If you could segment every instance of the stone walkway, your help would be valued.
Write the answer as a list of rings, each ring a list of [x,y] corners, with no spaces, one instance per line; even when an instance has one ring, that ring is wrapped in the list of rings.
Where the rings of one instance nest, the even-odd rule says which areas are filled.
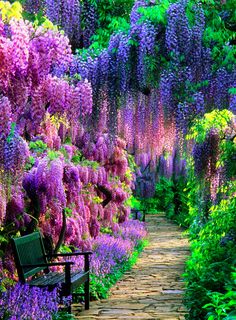
[[[181,276],[184,270],[184,266],[189,250],[187,239],[182,237],[180,228],[166,219],[164,215],[149,215],[146,220],[148,225],[150,245],[144,251],[141,255],[137,263],[132,270],[126,273],[121,281],[116,284],[111,291],[111,295],[109,299],[100,301],[91,302],[91,306],[90,310],[79,313],[77,319],[98,320],[113,320],[117,319],[128,320],[134,319],[177,320],[184,319],[185,312],[182,301],[184,286]]]

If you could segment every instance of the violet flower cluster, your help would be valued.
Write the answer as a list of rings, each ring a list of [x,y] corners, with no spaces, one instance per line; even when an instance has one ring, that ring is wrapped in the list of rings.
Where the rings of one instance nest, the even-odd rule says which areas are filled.
[[[90,258],[91,265],[90,266],[91,273],[95,274],[98,278],[103,278],[119,269],[124,262],[128,261],[132,254],[134,250],[138,245],[140,241],[141,241],[147,237],[147,232],[146,228],[145,223],[141,222],[137,220],[129,220],[116,226],[113,234],[101,234],[97,237],[91,241],[89,248],[93,252]],[[75,264],[74,268],[82,270],[83,266],[83,257],[76,257],[71,259]]]
[[[137,246],[139,241],[147,237],[147,231],[144,223],[143,223],[138,220],[127,220],[127,221],[121,224],[118,232],[115,233],[115,236],[120,237],[123,239],[128,240],[129,240],[135,245],[133,246]]]
[[[93,253],[94,251],[91,261],[91,271],[95,274],[100,277],[104,277],[108,274],[112,273],[117,267],[119,265],[128,260],[132,253],[134,245],[132,241],[118,237],[117,238],[110,235],[100,235],[94,242],[92,247]]]
[[[58,312],[59,303],[58,292],[57,288],[50,292],[46,290],[35,287],[31,288],[27,285],[16,284],[15,286],[2,293],[0,297],[0,318],[6,320],[52,320],[53,316]]]
[[[137,220],[129,220],[117,226],[119,227],[114,233],[114,235],[109,235],[105,234],[101,235],[94,240],[92,246],[93,254],[91,257],[91,272],[95,274],[100,277],[104,277],[108,274],[112,273],[131,257],[134,248],[138,245],[139,241],[143,240],[147,235],[147,231],[144,223]]]
[[[148,18],[144,19],[143,11],[150,6],[155,6],[153,2],[137,0],[134,4],[130,17],[131,28],[128,34],[118,33],[112,35],[108,47],[97,57],[88,56],[87,60],[80,57],[75,57],[71,67],[71,75],[78,73],[90,80],[94,91],[93,97],[96,108],[96,118],[102,118],[105,111],[109,115],[107,120],[108,126],[113,128],[113,134],[118,133],[128,141],[128,150],[135,154],[135,160],[142,168],[151,173],[157,166],[160,156],[164,156],[166,152],[170,154],[174,153],[176,141],[182,151],[183,140],[193,119],[201,116],[208,110],[215,106],[220,109],[230,107],[233,111],[235,103],[234,95],[230,96],[228,89],[234,87],[235,77],[235,69],[231,71],[224,67],[214,72],[212,66],[211,49],[204,44],[205,17],[203,7],[197,3],[191,9],[195,22],[190,22],[188,15],[189,6],[188,1],[178,1],[170,5],[166,12],[166,24],[157,23]],[[137,187],[143,190],[142,196],[152,194],[144,190],[152,189],[148,179]],[[120,94],[123,108],[117,111],[117,98]],[[150,73],[155,74],[155,78],[150,80]],[[198,89],[194,89],[197,83],[201,84]],[[133,112],[127,113],[127,109]]]

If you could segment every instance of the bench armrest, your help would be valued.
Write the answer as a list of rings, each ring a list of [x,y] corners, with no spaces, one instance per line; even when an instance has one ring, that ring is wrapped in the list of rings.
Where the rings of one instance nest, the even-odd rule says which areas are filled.
[[[68,253],[63,253],[49,254],[45,256],[48,257],[63,257],[70,256],[74,256],[85,255],[83,256],[94,254],[91,252],[80,252],[74,251],[76,252]]]
[[[64,257],[75,256],[79,256],[83,255],[84,257],[84,270],[85,272],[89,271],[90,267],[89,260],[89,255],[94,254],[91,252],[73,252],[71,253],[62,253],[46,255],[46,257],[54,258],[59,257]]]
[[[68,262],[58,262],[46,263],[30,264],[21,265],[21,267],[25,268],[29,267],[27,268],[33,267],[37,268],[38,267],[46,267],[44,268],[54,266],[59,266],[63,265],[62,266],[72,265],[75,263],[71,261],[66,261]]]

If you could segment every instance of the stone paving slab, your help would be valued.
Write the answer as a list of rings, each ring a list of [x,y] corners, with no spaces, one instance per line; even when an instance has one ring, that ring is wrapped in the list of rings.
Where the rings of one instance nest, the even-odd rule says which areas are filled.
[[[184,283],[181,276],[184,271],[184,265],[189,253],[189,248],[187,239],[182,236],[182,231],[178,226],[167,220],[163,214],[151,215],[146,217],[149,234],[149,245],[140,256],[138,261],[131,271],[126,272],[123,278],[112,288],[110,297],[106,300],[91,302],[91,306],[90,310],[77,313],[76,319],[97,320],[122,320],[137,319],[147,320],[151,319],[160,320],[183,320],[186,312],[183,305],[182,301],[184,290]],[[76,315],[76,306],[74,306],[74,312]]]

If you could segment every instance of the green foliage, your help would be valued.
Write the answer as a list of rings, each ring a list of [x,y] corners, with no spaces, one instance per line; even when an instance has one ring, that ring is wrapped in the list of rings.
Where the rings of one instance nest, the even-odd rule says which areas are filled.
[[[112,227],[103,227],[103,225],[100,229],[100,232],[103,234],[108,234],[112,235],[113,233],[112,229],[110,228]]]
[[[95,161],[91,161],[87,159],[83,156],[82,152],[78,150],[74,156],[73,156],[71,160],[75,165],[88,166],[94,169],[94,170],[98,169],[99,165],[99,163]]]
[[[42,140],[38,140],[34,142],[31,141],[29,144],[30,151],[31,150],[32,150],[38,153],[44,153],[42,152],[46,151],[47,147],[47,143],[46,145]]]
[[[229,246],[222,248],[219,245],[219,241],[212,241],[212,236],[209,241],[204,241],[200,239],[197,244],[197,239],[192,246],[192,254],[191,258],[188,262],[187,269],[185,276],[188,284],[185,297],[185,303],[189,311],[188,319],[190,320],[206,319],[206,310],[202,307],[211,301],[211,291],[217,292],[220,294],[225,292],[225,282],[229,281],[229,277],[231,266],[233,262],[230,255],[235,255],[235,249]],[[229,250],[229,254],[227,254],[226,250]]]
[[[236,272],[233,272],[232,275],[231,279],[228,285],[227,286],[226,291],[225,293],[213,292],[209,292],[208,294],[209,299],[210,297],[210,302],[202,307],[208,311],[207,316],[207,320],[235,320],[236,318]]]
[[[234,87],[232,88],[231,88],[228,90],[230,94],[235,95],[236,95],[236,88]]]
[[[91,38],[92,42],[90,49],[100,50],[106,47],[112,34],[118,32],[122,32],[127,33],[130,27],[129,22],[129,15],[132,7],[134,3],[134,0],[102,0],[98,1],[94,0],[90,0],[90,3],[94,5],[98,13],[98,27],[95,33]]]
[[[5,291],[8,290],[6,289],[15,284],[15,281],[9,278],[5,277],[3,277],[0,282],[0,293]],[[1,278],[2,276],[2,274],[0,274]],[[4,273],[4,270],[3,271]]]
[[[100,50],[107,46],[108,43],[111,35],[112,34],[119,32],[127,33],[129,29],[130,26],[128,22],[124,18],[120,17],[113,17],[110,22],[111,23],[108,23],[106,28],[99,28],[97,29],[95,34],[91,37],[92,42],[93,42],[90,47],[90,49]]]
[[[180,225],[185,227],[188,226],[188,196],[189,188],[184,177],[180,177],[174,180],[163,177],[161,177],[156,185],[154,198],[141,199],[141,209],[146,209],[149,214],[152,213],[165,212],[168,218],[172,219],[180,224]]]
[[[33,156],[29,156],[29,158],[25,166],[25,170],[28,171],[29,170],[34,166],[35,162],[35,158]]]
[[[30,17],[29,14],[26,13],[24,14],[28,16],[24,17],[29,20],[33,20],[34,24],[34,27],[37,28],[40,26],[44,27],[47,30],[58,30],[57,26],[56,26],[45,16],[43,11],[41,10],[40,12],[35,15]],[[64,31],[59,31],[63,34],[64,34]]]
[[[11,125],[10,132],[7,138],[7,141],[9,144],[14,135],[16,127],[16,123],[15,122],[11,123]]]
[[[92,161],[85,159],[82,161],[81,161],[80,165],[83,166],[87,167],[88,166],[94,169],[94,170],[98,169],[100,165],[99,164],[99,163],[95,161]]]
[[[230,125],[233,118],[233,113],[228,110],[225,109],[220,111],[216,109],[209,113],[205,114],[203,119],[197,119],[194,124],[191,128],[189,133],[187,137],[187,139],[193,139],[198,143],[202,143],[211,129],[216,129],[222,139],[225,135],[225,131]]]
[[[142,15],[140,22],[148,20],[153,23],[156,24],[161,24],[166,25],[167,19],[167,11],[170,5],[173,1],[165,0],[158,0],[157,2],[156,0],[156,5],[149,6],[145,8],[142,7],[138,10]]]
[[[136,172],[135,171],[137,168],[138,167],[136,163],[133,155],[129,154],[128,155],[128,161],[129,167],[132,172]]]
[[[145,209],[148,214],[156,214],[158,213],[157,209],[158,205],[157,204],[158,200],[154,197],[152,198],[148,198],[140,199],[141,203],[141,205],[140,209]],[[160,210],[159,211],[160,213]]]
[[[75,155],[72,157],[71,161],[76,165],[78,165],[81,161],[83,159],[83,155],[82,154],[79,150],[77,150]]]
[[[173,216],[174,212],[174,192],[173,187],[174,189],[174,184],[172,180],[164,177],[161,177],[159,183],[156,184],[155,195],[156,200],[157,198],[157,209],[160,211],[166,212],[167,214],[170,218]]]
[[[235,55],[236,51],[235,46],[229,44],[236,39],[236,34],[236,24],[235,1],[233,0],[224,1],[210,0],[202,1],[203,5],[204,11],[206,18],[206,25],[204,37],[204,40],[207,46],[213,47],[212,52],[212,57],[214,61],[214,67],[216,70],[219,66],[223,66],[229,69],[233,68],[235,64]]]
[[[48,153],[47,154],[50,161],[52,161],[60,157],[58,156],[60,155],[59,152],[52,150],[48,150]]]
[[[131,208],[137,209],[141,209],[141,204],[140,200],[136,198],[132,195],[126,200],[125,205]]]

